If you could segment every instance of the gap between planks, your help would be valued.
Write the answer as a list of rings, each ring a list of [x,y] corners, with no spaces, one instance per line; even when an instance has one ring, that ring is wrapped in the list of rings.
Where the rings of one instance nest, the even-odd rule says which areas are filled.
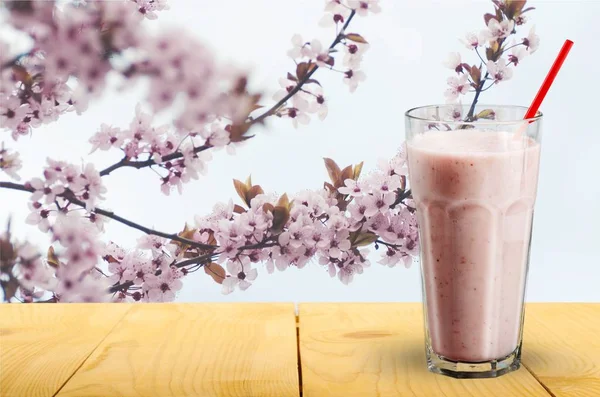
[[[300,346],[300,337],[299,320],[300,322],[298,308],[296,304],[296,311],[295,315],[296,323],[296,336],[297,358],[297,366],[299,385],[299,397],[303,397],[302,369],[301,357]]]
[[[545,390],[551,397],[556,397],[556,396],[539,378],[522,360],[521,362],[521,366],[530,373],[533,377]]]
[[[81,363],[73,372],[63,383],[51,397],[56,397],[58,394],[74,376],[83,366],[91,356],[116,328],[125,318],[127,314],[131,311],[132,307],[131,307],[125,311],[123,315],[106,334],[91,350]]]

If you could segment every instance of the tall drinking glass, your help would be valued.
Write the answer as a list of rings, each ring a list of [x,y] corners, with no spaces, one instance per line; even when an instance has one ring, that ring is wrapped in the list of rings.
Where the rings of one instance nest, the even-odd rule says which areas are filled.
[[[524,313],[524,299],[528,268],[534,204],[537,188],[541,139],[540,128],[542,117],[540,112],[532,119],[522,120],[528,108],[515,106],[477,106],[468,118],[469,108],[451,105],[435,105],[411,109],[406,113],[407,149],[410,183],[416,207],[420,230],[422,279],[427,363],[430,371],[460,378],[496,377],[519,368],[521,351]]]

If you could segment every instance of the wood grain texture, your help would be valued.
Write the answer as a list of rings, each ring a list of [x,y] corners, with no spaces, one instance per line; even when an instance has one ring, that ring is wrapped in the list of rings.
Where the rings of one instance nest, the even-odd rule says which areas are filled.
[[[0,397],[38,397],[53,396],[123,317],[130,307],[123,305],[75,304],[0,304]]]
[[[427,372],[425,359],[422,304],[382,304],[301,304],[299,310],[299,340],[304,397],[399,396],[435,397],[499,396],[503,397],[550,396],[525,368],[495,379],[469,380],[459,380]]]
[[[557,397],[600,397],[600,303],[590,304],[562,303],[558,304],[538,303],[527,304],[524,334],[523,361],[524,365]]]
[[[62,397],[113,396],[169,397],[200,396],[286,397],[299,395],[295,310],[294,304],[146,304],[134,306],[125,318],[94,352],[80,369],[57,395]]]

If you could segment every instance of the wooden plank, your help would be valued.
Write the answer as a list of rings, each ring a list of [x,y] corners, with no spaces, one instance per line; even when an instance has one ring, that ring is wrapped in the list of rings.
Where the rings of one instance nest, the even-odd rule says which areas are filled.
[[[438,396],[450,397],[455,396],[497,396],[506,397],[545,396],[549,395],[528,371],[524,368],[496,379],[460,380],[430,373],[426,368],[424,344],[423,318],[421,304],[408,303],[400,304],[301,304],[299,311],[299,340],[302,376],[303,397],[340,396],[348,397],[355,396],[421,396],[425,397]]]
[[[525,338],[523,353],[523,363],[556,397],[600,397],[600,303],[586,304],[566,303],[554,304],[538,303],[526,305]]]
[[[145,397],[192,396],[264,396],[283,397],[299,395],[295,310],[294,304],[147,304],[135,306],[123,321],[105,340],[60,392],[58,396],[84,397],[89,396],[141,396]]]
[[[124,316],[130,307],[123,305],[73,304],[0,304],[0,395],[4,397],[38,397],[53,396]]]

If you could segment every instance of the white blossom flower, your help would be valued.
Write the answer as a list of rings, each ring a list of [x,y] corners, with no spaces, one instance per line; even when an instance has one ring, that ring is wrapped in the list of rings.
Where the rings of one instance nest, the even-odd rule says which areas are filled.
[[[513,63],[516,67],[529,53],[525,47],[519,45],[512,48],[511,53],[508,58],[509,62]]]
[[[356,70],[348,69],[344,74],[344,83],[348,85],[350,92],[354,92],[358,86],[358,84],[366,80],[366,74],[360,70]]]
[[[462,74],[460,77],[452,76],[447,79],[447,83],[451,87],[446,90],[445,95],[448,101],[453,101],[458,98],[459,95],[463,95],[467,93],[469,89],[470,85],[467,74]]]
[[[2,146],[0,149],[0,169],[13,179],[20,180],[20,175],[19,177],[18,172],[22,167],[22,163],[19,157],[19,152],[11,152],[7,149]]]
[[[359,16],[367,16],[369,11],[373,13],[378,13],[382,10],[379,5],[379,0],[348,0],[348,6],[356,11]]]
[[[460,39],[460,41],[464,44],[466,48],[470,49],[474,49],[480,47],[485,39],[482,39],[481,35],[475,34],[477,33],[468,32],[470,33],[466,33],[464,38]]]
[[[452,52],[448,54],[448,59],[444,62],[444,66],[455,71],[458,73],[464,72],[463,71],[461,56],[459,52]]]
[[[485,39],[489,40],[493,40],[505,38],[509,36],[513,32],[515,24],[514,20],[506,20],[506,19],[501,22],[494,18],[492,18],[488,21],[487,30],[482,31],[482,35]]]
[[[506,61],[501,57],[497,62],[489,61],[487,63],[487,69],[490,75],[494,81],[496,83],[510,79],[512,76],[513,71],[506,65]]]
[[[310,47],[305,44],[307,44],[302,38],[299,34],[295,34],[291,40],[293,46],[292,49],[287,52],[288,56],[294,59],[298,59],[311,56],[311,51]]]
[[[539,36],[535,34],[535,26],[532,26],[529,33],[527,37],[523,39],[523,43],[527,48],[530,54],[532,54],[537,50],[539,46],[540,40]]]
[[[223,294],[228,294],[232,292],[237,285],[240,290],[245,290],[251,286],[251,281],[255,280],[257,276],[257,269],[252,269],[249,261],[246,256],[245,259],[241,259],[238,261],[228,261],[227,265],[227,269],[230,275],[223,280],[222,288]]]

